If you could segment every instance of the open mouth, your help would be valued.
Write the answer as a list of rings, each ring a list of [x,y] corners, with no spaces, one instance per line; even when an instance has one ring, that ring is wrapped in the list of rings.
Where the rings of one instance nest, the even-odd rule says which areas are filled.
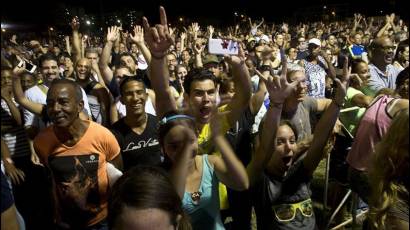
[[[286,156],[282,158],[282,160],[285,166],[289,168],[291,165],[293,161],[292,160],[292,156]]]
[[[387,55],[385,56],[385,60],[387,63],[391,63],[393,60],[393,56],[391,55]]]
[[[206,117],[210,116],[211,112],[212,112],[212,108],[210,107],[206,107],[208,106],[204,107],[203,107],[199,110],[202,117]]]

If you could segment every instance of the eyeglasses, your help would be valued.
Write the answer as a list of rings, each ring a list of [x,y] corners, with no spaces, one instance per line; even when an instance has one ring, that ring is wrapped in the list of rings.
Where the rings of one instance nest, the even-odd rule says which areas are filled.
[[[313,214],[313,208],[311,199],[307,199],[307,200],[298,203],[290,204],[286,204],[276,205],[272,207],[273,210],[275,214],[277,220],[281,222],[285,222],[292,221],[295,217],[296,216],[296,212],[299,208],[299,210],[303,216],[307,217],[311,217]]]

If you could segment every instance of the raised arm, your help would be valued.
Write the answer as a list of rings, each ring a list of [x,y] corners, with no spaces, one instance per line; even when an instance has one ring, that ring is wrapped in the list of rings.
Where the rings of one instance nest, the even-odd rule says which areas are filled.
[[[102,76],[101,72],[99,68],[98,63],[96,60],[92,60],[91,63],[91,67],[92,71],[96,73],[98,80],[98,81],[103,87],[108,89],[105,83],[105,81]]]
[[[267,91],[265,83],[263,80],[259,80],[258,89],[252,96],[251,98],[250,105],[251,113],[255,116],[258,112],[263,103],[265,96],[265,94]],[[269,76],[265,76],[262,74],[269,74],[268,71],[263,72],[265,73],[260,73],[257,69],[256,72],[259,77],[259,78],[263,78],[265,79]]]
[[[73,48],[74,58],[73,62],[76,63],[77,63],[77,61],[81,59],[81,41],[79,33],[79,29],[80,25],[78,17],[74,17],[72,20],[71,24],[72,30]]]
[[[256,27],[256,28],[260,27],[264,22],[264,18],[263,17],[261,21]]]
[[[66,49],[68,54],[71,56],[72,52],[71,53],[71,48],[69,36],[65,36],[64,40],[65,40]]]
[[[106,125],[110,124],[110,118],[109,120],[110,115],[110,111],[111,99],[108,90],[102,85],[98,83],[95,87],[93,91],[94,91],[100,105],[102,120],[101,124]]]
[[[392,25],[391,25],[390,21],[391,23],[391,17],[388,15],[386,15],[385,25],[379,30],[376,36],[377,37],[382,37],[384,34],[386,30],[390,29]]]
[[[195,135],[194,131],[186,127],[185,126],[184,131],[184,143],[181,151],[176,157],[169,172],[171,181],[172,181],[177,192],[181,199],[183,198],[185,190],[186,183],[186,179],[188,175],[189,167],[190,163],[189,163],[196,154],[194,151],[197,145],[197,138]]]
[[[137,25],[137,26],[134,27],[134,34],[133,36],[130,32],[130,37],[131,41],[135,43],[141,52],[145,59],[148,65],[150,65],[151,61],[151,54],[148,48],[145,44],[144,37],[144,31],[142,27]]]
[[[229,122],[231,126],[239,119],[242,113],[249,105],[250,99],[252,94],[251,87],[251,82],[248,69],[245,63],[245,55],[243,50],[241,44],[238,43],[239,47],[239,52],[237,56],[224,56],[225,60],[231,65],[232,69],[233,77],[235,85],[235,93],[231,101],[227,107],[227,111],[231,111],[227,116]]]
[[[264,75],[261,75],[260,80],[265,82],[269,95],[270,101],[270,105],[264,119],[263,127],[259,136],[260,140],[260,144],[252,158],[251,162],[247,167],[247,171],[251,185],[260,179],[264,169],[271,156],[274,151],[274,142],[281,117],[282,107],[285,100],[292,92],[298,83],[298,80],[288,84],[286,77],[287,69],[286,63],[282,68],[282,72],[280,77],[276,76],[272,77],[272,76],[265,77]]]
[[[306,156],[303,160],[304,167],[311,176],[318,165],[323,156],[326,143],[339,115],[340,110],[343,104],[347,89],[351,70],[347,68],[348,66],[346,61],[343,68],[343,76],[341,80],[336,78],[335,81],[337,84],[337,89],[335,97],[330,105],[322,116],[315,128],[313,140],[309,148]]]
[[[224,136],[226,134],[221,132],[221,125],[220,123],[222,119],[215,108],[215,109],[212,115],[211,124],[212,136],[214,144],[221,154],[221,156],[213,155],[209,156],[209,160],[213,165],[217,176],[220,181],[227,186],[232,189],[240,191],[244,190],[249,188],[249,179],[244,166],[240,160],[236,156],[232,148]]]
[[[146,17],[143,18],[143,22],[145,34],[145,40],[150,50],[152,58],[151,63],[149,67],[151,78],[151,84],[154,90],[156,97],[157,114],[161,119],[165,113],[172,111],[177,109],[176,103],[169,85],[169,74],[166,61],[166,56],[168,48],[174,43],[169,33],[168,28],[167,19],[165,10],[161,5],[160,10],[160,16],[161,24],[158,24],[151,28]]]
[[[321,55],[324,59],[326,62],[328,69],[327,73],[329,77],[330,77],[334,80],[336,77],[336,70],[332,63],[331,58],[329,55],[328,56],[324,50],[321,50]]]
[[[205,47],[201,44],[200,43],[198,40],[194,40],[193,48],[195,56],[194,57],[195,63],[195,67],[198,68],[202,68],[203,66],[202,57],[202,53]]]
[[[25,95],[22,88],[20,78],[21,74],[25,71],[25,66],[21,67],[16,66],[13,70],[13,91],[15,99],[17,102],[19,104],[29,111],[41,117],[44,105],[39,103],[34,102],[29,100]]]
[[[107,36],[107,40],[103,49],[101,57],[99,61],[99,66],[101,73],[103,79],[107,86],[110,83],[113,77],[113,73],[109,66],[110,59],[113,46],[113,43],[118,39],[119,35],[119,28],[115,26],[108,28]]]

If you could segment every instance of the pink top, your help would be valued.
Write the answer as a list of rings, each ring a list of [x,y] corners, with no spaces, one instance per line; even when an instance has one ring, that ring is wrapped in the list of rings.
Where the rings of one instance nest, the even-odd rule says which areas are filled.
[[[369,107],[363,116],[359,124],[356,134],[352,147],[348,154],[347,159],[348,164],[357,170],[362,171],[367,171],[369,165],[373,154],[375,145],[378,143],[385,134],[390,126],[392,118],[390,116],[387,112],[387,106],[394,98],[387,96],[381,96]]]

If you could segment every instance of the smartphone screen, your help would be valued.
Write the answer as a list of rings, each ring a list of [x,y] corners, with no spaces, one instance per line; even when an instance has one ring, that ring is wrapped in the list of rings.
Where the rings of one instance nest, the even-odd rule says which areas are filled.
[[[34,66],[30,63],[26,62],[25,65],[25,69],[30,72]]]
[[[28,72],[33,73],[34,73],[35,69],[36,71],[36,66],[28,62],[25,62],[25,68]]]
[[[233,55],[237,55],[239,50],[239,44],[236,42],[231,40],[219,39],[209,39],[208,50],[209,48],[209,53],[214,54],[222,54]]]

